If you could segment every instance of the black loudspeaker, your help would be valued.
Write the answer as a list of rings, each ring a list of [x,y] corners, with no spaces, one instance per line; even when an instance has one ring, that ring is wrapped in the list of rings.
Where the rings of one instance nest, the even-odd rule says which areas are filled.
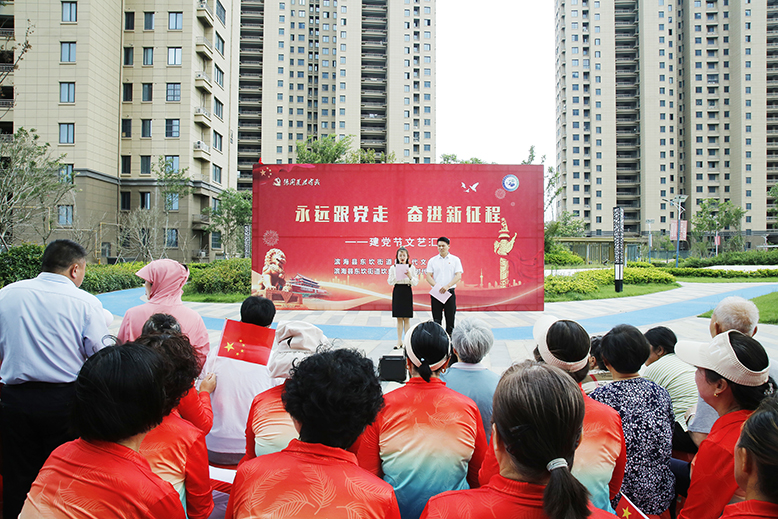
[[[392,381],[402,383],[405,381],[406,377],[405,357],[402,355],[383,355],[379,361],[379,377],[381,381]]]

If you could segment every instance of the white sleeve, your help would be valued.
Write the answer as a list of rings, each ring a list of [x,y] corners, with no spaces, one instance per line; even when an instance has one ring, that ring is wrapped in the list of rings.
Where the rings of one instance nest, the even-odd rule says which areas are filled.
[[[388,279],[387,281],[389,285],[395,285],[396,283],[396,270],[394,265],[392,265],[388,270]]]

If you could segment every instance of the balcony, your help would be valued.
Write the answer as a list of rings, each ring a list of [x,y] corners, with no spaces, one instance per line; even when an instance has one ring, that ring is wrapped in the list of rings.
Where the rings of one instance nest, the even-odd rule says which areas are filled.
[[[194,119],[195,123],[200,124],[209,128],[211,127],[211,113],[203,107],[197,107],[194,111]]]
[[[196,38],[196,52],[202,56],[209,61],[213,59],[213,47],[211,42],[205,37],[201,36]]]
[[[194,142],[193,147],[193,157],[196,159],[202,160],[210,162],[210,146],[204,142],[199,140]]]
[[[213,27],[214,21],[214,16],[213,12],[211,8],[206,1],[200,1],[197,6],[197,16],[204,25],[208,27]]]
[[[210,221],[209,215],[203,214],[193,214],[192,217],[192,230],[198,230],[203,231],[209,225]]]
[[[195,72],[195,86],[205,91],[210,94],[212,93],[212,81],[210,76],[206,72],[202,71]]]

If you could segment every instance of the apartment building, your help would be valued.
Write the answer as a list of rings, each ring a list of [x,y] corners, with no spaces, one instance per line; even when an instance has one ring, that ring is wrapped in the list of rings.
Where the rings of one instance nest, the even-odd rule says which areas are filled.
[[[354,147],[395,154],[397,162],[430,163],[435,161],[435,59],[435,0],[241,0],[238,143],[239,188],[249,189],[251,185],[251,168],[260,157],[264,163],[295,163],[297,141],[334,135],[339,137],[353,136]]]
[[[650,0],[644,3],[633,0],[556,0],[556,95],[557,163],[564,186],[556,209],[571,212],[585,223],[589,235],[611,235],[614,206],[623,207],[626,235],[647,235],[651,221],[651,230],[668,232],[679,211],[670,201],[680,195],[687,197],[681,219],[686,219],[709,197],[745,208],[742,230],[747,248],[764,244],[764,237],[776,227],[775,200],[767,195],[769,188],[778,182],[778,136],[778,88],[778,48],[778,0],[753,3],[749,0]]]
[[[2,86],[12,96],[11,108],[0,116],[0,131],[11,134],[20,127],[35,128],[42,141],[49,142],[55,155],[65,154],[62,180],[75,182],[73,194],[52,210],[50,236],[75,238],[93,248],[95,261],[121,256],[128,259],[140,252],[134,240],[155,251],[162,247],[167,256],[182,261],[217,257],[222,251],[219,233],[206,233],[207,220],[202,209],[217,206],[221,190],[237,186],[238,47],[241,3],[237,0],[38,0],[9,2],[0,8],[0,25],[20,40],[30,24],[32,48]],[[159,179],[160,159],[175,171],[185,170],[187,193],[163,197]],[[34,238],[30,228],[19,231]]]

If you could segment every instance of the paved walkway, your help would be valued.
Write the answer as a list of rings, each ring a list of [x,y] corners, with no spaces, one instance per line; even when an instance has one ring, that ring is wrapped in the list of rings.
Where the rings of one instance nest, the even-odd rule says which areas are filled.
[[[708,320],[695,317],[712,309],[725,297],[735,295],[749,299],[778,290],[778,283],[681,283],[682,288],[641,296],[612,299],[549,303],[545,304],[545,312],[561,318],[576,320],[591,334],[604,333],[617,324],[629,323],[645,331],[653,326],[663,325],[672,329],[680,339],[705,340],[709,338]],[[391,312],[367,311],[287,311],[278,311],[275,322],[287,320],[303,320],[319,326],[330,339],[337,338],[348,346],[361,349],[376,361],[383,355],[390,353],[396,341],[396,322],[391,316]],[[514,362],[531,357],[534,346],[531,336],[532,326],[542,312],[459,312],[457,317],[472,316],[481,318],[491,326],[495,337],[494,348],[483,362],[499,374]],[[185,303],[203,316],[213,345],[218,342],[225,318],[239,319],[240,304]],[[104,306],[116,316],[110,331],[117,333],[124,311],[143,302],[144,289],[140,288],[98,295]],[[774,377],[778,371],[778,325],[760,325],[756,336],[769,352]],[[411,324],[432,318],[427,312],[417,312]]]

